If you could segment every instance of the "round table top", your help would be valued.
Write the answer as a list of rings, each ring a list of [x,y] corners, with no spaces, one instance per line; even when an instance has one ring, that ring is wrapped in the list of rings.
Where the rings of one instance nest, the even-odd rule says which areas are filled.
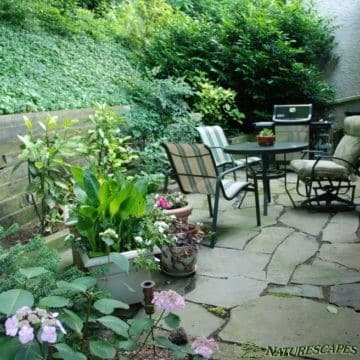
[[[244,142],[236,144],[232,144],[224,147],[224,152],[234,154],[254,154],[277,153],[288,153],[295,152],[307,149],[310,145],[306,142],[293,142],[275,141],[272,146],[261,146],[256,142]]]

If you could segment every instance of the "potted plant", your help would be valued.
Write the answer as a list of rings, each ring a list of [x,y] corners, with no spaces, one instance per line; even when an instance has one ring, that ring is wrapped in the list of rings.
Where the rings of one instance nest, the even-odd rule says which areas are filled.
[[[275,136],[272,130],[268,128],[264,128],[257,136],[257,141],[260,146],[272,146],[275,140]]]
[[[211,234],[207,227],[199,223],[195,225],[190,223],[186,223],[176,220],[172,222],[168,232],[172,242],[162,245],[161,250],[161,268],[163,272],[171,276],[180,277],[185,277],[195,273],[196,269],[197,256],[200,242],[211,235]]]
[[[159,208],[163,209],[164,213],[168,215],[175,215],[178,220],[184,222],[188,222],[188,218],[192,212],[193,207],[188,202],[184,194],[177,192],[173,192],[169,191],[168,193],[164,194],[155,194],[154,198],[155,204]]]
[[[109,290],[113,297],[129,304],[139,302],[143,299],[139,284],[150,276],[148,269],[140,270],[134,261],[138,255],[138,250],[145,247],[149,250],[154,247],[150,244],[140,244],[135,240],[140,224],[148,214],[152,214],[152,209],[148,207],[146,199],[147,193],[146,183],[140,179],[133,181],[127,180],[120,176],[109,176],[105,174],[97,175],[93,166],[84,170],[74,167],[72,171],[75,181],[74,187],[75,203],[68,221],[74,224],[75,233],[72,239],[72,243],[81,262],[81,267],[93,270],[100,266],[108,265],[108,274],[98,276],[98,286]],[[120,270],[118,265],[124,261],[123,256],[130,261],[129,273]],[[142,261],[143,265],[150,267],[151,262]]]

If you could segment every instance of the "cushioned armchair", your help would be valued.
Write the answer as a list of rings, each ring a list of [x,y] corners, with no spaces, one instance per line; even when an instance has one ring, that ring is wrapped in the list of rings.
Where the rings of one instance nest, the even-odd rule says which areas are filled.
[[[333,156],[319,156],[314,160],[297,159],[290,162],[290,167],[298,176],[296,189],[299,195],[306,197],[302,204],[303,205],[326,210],[345,208],[346,209],[351,209],[355,207],[354,201],[355,187],[353,183],[354,177],[359,174],[360,142],[360,116],[351,116],[344,119],[344,135],[335,149]],[[301,191],[300,183],[303,183],[305,190]],[[294,206],[296,205],[291,197]]]
[[[258,227],[261,225],[258,192],[257,182],[255,178],[253,183],[245,181],[233,181],[224,177],[244,167],[242,165],[229,169],[223,172],[219,172],[211,151],[206,145],[202,144],[163,143],[176,180],[182,192],[187,194],[192,193],[207,194],[210,216],[213,217],[212,224],[212,230],[214,234],[211,239],[210,246],[213,247],[216,241],[216,229],[220,195],[222,194],[225,199],[229,200],[233,199],[242,192],[252,191],[255,195],[256,218]],[[211,196],[214,196],[214,206],[212,206]]]

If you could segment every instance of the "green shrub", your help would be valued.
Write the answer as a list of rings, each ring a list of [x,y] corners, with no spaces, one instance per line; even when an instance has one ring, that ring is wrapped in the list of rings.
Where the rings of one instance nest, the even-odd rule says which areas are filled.
[[[120,45],[113,42],[98,42],[87,36],[73,39],[65,38],[57,35],[37,34],[15,27],[8,26],[0,23],[0,41],[2,48],[0,55],[0,80],[2,85],[0,91],[0,114],[73,108],[90,107],[96,102],[112,105],[126,103],[124,91],[119,84],[119,74],[136,77],[140,77],[141,73],[133,68],[127,57],[127,52]]]
[[[257,1],[241,0],[201,1],[201,6],[196,6],[194,1],[175,1],[181,10],[192,6],[193,12],[186,10],[191,16],[183,14],[172,18],[164,29],[154,34],[153,39],[146,44],[145,52],[146,56],[145,61],[148,66],[158,66],[161,71],[159,75],[180,75],[195,76],[199,70],[205,72],[207,77],[221,87],[234,90],[237,94],[236,101],[238,106],[246,115],[248,125],[259,118],[258,114],[270,114],[275,103],[295,103],[312,102],[317,113],[323,110],[333,101],[334,91],[323,79],[324,66],[335,60],[331,52],[334,45],[333,27],[329,20],[321,18],[301,0],[292,1],[285,4],[280,1],[261,0]],[[217,15],[213,16],[215,8]]]
[[[130,111],[127,115],[130,135],[137,141],[141,148],[148,144],[161,138],[167,126],[175,122],[179,118],[188,116],[190,112],[189,106],[186,100],[193,94],[191,87],[185,82],[183,78],[174,78],[156,79],[149,73],[142,78],[122,77],[122,83],[127,91],[127,95],[131,106]]]
[[[225,130],[229,130],[230,128],[235,127],[242,123],[242,119],[244,118],[244,114],[239,111],[236,105],[235,100],[236,93],[235,91],[218,86],[213,82],[207,79],[202,72],[202,75],[194,77],[195,86],[199,87],[195,93],[194,110],[202,114],[204,123],[208,125],[221,125]]]

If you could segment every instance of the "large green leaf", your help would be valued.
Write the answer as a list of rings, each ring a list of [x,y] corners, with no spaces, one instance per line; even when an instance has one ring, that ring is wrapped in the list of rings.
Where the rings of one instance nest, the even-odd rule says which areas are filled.
[[[83,188],[84,186],[84,181],[83,172],[82,168],[73,166],[71,168],[71,172],[76,182]]]
[[[16,352],[23,346],[19,341],[17,337],[16,337],[2,336],[4,337],[0,337],[0,338],[1,360],[13,360],[15,357]]]
[[[88,205],[81,205],[79,208],[79,212],[80,216],[82,216],[91,220],[91,221],[95,221],[97,216],[97,209],[92,206]]]
[[[180,323],[180,319],[178,315],[171,313],[169,313],[164,319],[165,323],[172,329],[175,329],[179,327]]]
[[[39,303],[39,306],[44,307],[55,308],[59,308],[64,307],[69,305],[69,299],[66,298],[61,296],[49,296],[41,299]]]
[[[86,360],[87,358],[84,354],[79,352],[75,352],[71,347],[66,344],[62,343],[58,343],[53,346],[57,349],[57,350],[63,360]]]
[[[155,344],[166,347],[166,348],[170,349],[175,358],[184,359],[187,354],[181,347],[169,341],[166,337],[160,336],[154,338],[154,340]]]
[[[99,191],[99,199],[100,203],[99,207],[102,208],[108,203],[109,199],[109,184],[106,182],[105,182],[101,184]]]
[[[86,285],[79,283],[81,284],[76,284],[65,281],[58,281],[57,284],[58,288],[63,289],[69,291],[76,292],[74,293],[86,292],[87,288]]]
[[[112,299],[105,299],[107,298],[98,300],[94,303],[94,307],[99,311],[104,314],[111,314],[114,310],[116,308],[125,309],[129,309],[129,305],[122,302],[118,300]]]
[[[49,272],[48,271],[48,270],[42,267],[30,267],[26,268],[23,268],[19,269],[19,272],[28,279],[42,275]]]
[[[28,291],[20,289],[13,289],[7,291],[0,294],[0,312],[8,316],[14,314],[20,307],[27,306],[32,307],[34,303],[34,299],[32,294]]]
[[[100,185],[97,179],[90,169],[86,169],[84,172],[84,189],[86,192],[88,200],[90,205],[97,207],[99,204],[98,193]]]
[[[97,279],[93,277],[89,276],[85,276],[83,277],[78,278],[74,280],[73,280],[71,284],[73,284],[77,286],[82,286],[86,288],[86,290],[96,285],[97,281]]]
[[[110,254],[110,261],[117,265],[121,271],[128,272],[129,270],[129,260],[124,256],[119,253],[113,252],[111,253]]]
[[[112,359],[114,358],[116,354],[116,350],[109,343],[102,340],[97,340],[99,341],[90,341],[89,343],[90,353],[95,356],[99,357],[101,359]]]
[[[76,332],[80,334],[82,330],[83,326],[83,322],[81,318],[76,314],[70,310],[66,309],[63,309],[63,312],[61,318],[66,325]]]
[[[133,351],[139,348],[140,344],[135,341],[131,339],[127,340],[119,340],[117,344],[119,348],[125,351]]]
[[[40,348],[38,344],[33,344],[31,345],[26,345],[21,348],[16,354],[14,360],[43,360],[43,357]]]
[[[127,322],[130,324],[129,334],[132,336],[141,335],[144,331],[148,331],[153,327],[155,323],[154,319],[146,318],[142,318],[138,319],[132,319]]]
[[[120,319],[116,317],[109,315],[97,319],[101,324],[108,328],[112,330],[117,334],[123,336],[124,338],[128,338],[128,330],[129,326],[127,323]]]

